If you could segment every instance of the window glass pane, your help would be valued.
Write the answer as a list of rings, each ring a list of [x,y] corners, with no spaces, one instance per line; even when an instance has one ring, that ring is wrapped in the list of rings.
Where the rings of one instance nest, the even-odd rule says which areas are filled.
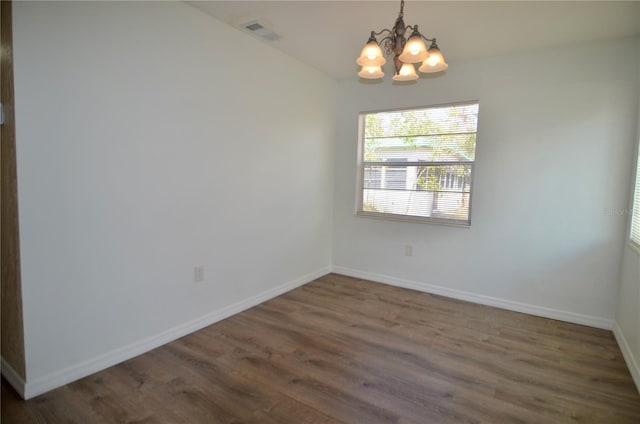
[[[475,157],[476,133],[452,135],[392,138],[365,138],[365,161],[384,161],[401,155],[407,157],[412,161],[446,162],[453,161],[473,161]]]
[[[429,166],[378,166],[365,168],[365,175],[369,175],[375,171],[380,178],[375,186],[371,184],[365,186],[363,193],[363,211],[431,218],[457,219],[465,221],[469,220],[469,203],[471,184],[472,165]],[[402,176],[401,183],[398,175]]]
[[[639,152],[637,160],[636,178],[635,185],[632,214],[631,229],[630,239],[640,247],[640,144],[638,147]]]
[[[381,137],[387,138],[413,136],[438,135],[460,133],[475,133],[477,128],[478,103],[464,105],[431,107],[429,108],[382,112],[367,114],[367,119],[365,127],[365,138]]]

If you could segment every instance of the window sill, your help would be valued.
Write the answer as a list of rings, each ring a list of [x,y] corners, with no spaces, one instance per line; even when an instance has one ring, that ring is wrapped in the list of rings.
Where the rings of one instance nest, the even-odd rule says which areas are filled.
[[[634,242],[630,240],[629,240],[627,244],[630,249],[640,256],[640,246],[638,245]]]
[[[385,220],[426,224],[432,224],[452,227],[461,228],[469,228],[471,227],[470,223],[464,222],[456,222],[452,220],[433,218],[423,218],[415,216],[405,216],[389,214],[361,211],[357,211],[355,215],[357,217],[378,219]]]

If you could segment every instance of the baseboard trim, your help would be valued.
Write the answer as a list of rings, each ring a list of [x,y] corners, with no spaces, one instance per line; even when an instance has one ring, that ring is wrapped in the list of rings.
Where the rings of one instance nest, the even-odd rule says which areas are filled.
[[[614,322],[613,333],[618,344],[620,348],[628,368],[638,391],[640,394],[640,368],[625,337],[623,332],[617,322]]]
[[[5,359],[5,358],[0,356],[0,363],[1,373],[13,388],[17,391],[20,396],[24,398],[25,390],[25,381],[13,368]]]
[[[333,266],[332,271],[336,273],[410,289],[475,303],[552,319],[574,323],[609,330],[613,329],[614,321],[609,319],[565,311],[488,296],[415,281],[339,266]]]
[[[16,388],[24,399],[29,399],[102,370],[139,355],[194,332],[280,295],[316,279],[331,272],[331,267],[327,266],[241,301],[172,328],[156,335],[151,336],[94,358],[50,374],[25,382],[16,381],[17,386],[22,388],[22,392]],[[2,364],[2,372],[5,373],[5,363],[3,359]]]

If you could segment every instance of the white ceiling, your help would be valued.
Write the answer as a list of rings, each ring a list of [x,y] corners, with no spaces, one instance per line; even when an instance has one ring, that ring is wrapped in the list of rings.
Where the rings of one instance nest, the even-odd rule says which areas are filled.
[[[640,35],[640,1],[567,2],[553,1],[502,2],[476,1],[408,1],[405,5],[404,18],[407,25],[418,24],[423,35],[431,38],[436,37],[439,45],[449,63],[481,57],[636,35]],[[256,19],[281,36],[279,40],[267,42],[277,49],[337,79],[354,77],[358,69],[355,60],[372,30],[379,30],[393,26],[400,7],[399,1],[188,1],[193,6],[234,27]]]

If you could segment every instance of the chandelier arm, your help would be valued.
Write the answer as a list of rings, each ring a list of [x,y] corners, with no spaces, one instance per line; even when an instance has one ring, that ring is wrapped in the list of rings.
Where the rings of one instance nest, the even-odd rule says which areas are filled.
[[[384,50],[387,55],[391,55],[393,52],[393,45],[394,39],[392,35],[389,35],[380,40],[380,44],[379,42],[380,47],[384,49]]]
[[[386,36],[380,40],[379,45],[382,46],[385,41],[392,41],[393,39],[394,38],[390,35],[388,36]]]
[[[433,42],[437,39],[433,38],[428,38],[418,31],[418,35],[420,35],[420,37],[426,41]],[[407,25],[405,29],[405,31],[407,30],[411,30],[412,32],[417,29],[418,26],[416,25]]]
[[[387,29],[383,29],[378,32],[372,31],[371,31],[375,36],[381,35],[386,32],[391,34],[392,32],[391,30]]]

